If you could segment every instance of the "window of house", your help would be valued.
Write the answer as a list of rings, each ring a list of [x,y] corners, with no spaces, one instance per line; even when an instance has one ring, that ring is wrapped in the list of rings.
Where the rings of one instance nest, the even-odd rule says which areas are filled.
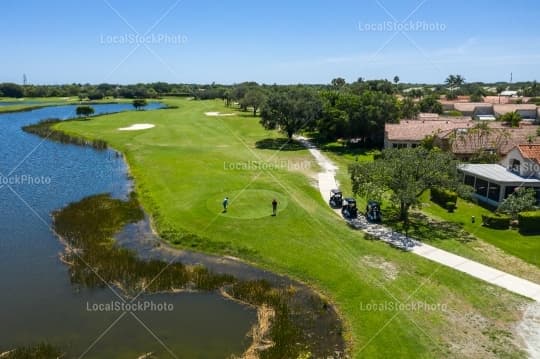
[[[478,178],[477,177],[475,189],[475,193],[481,196],[486,197],[487,197],[488,187],[488,182],[482,179]]]
[[[516,159],[513,159],[511,162],[511,171],[518,174],[520,173],[520,169],[521,165],[520,161]]]
[[[504,197],[505,199],[507,198],[514,193],[517,187],[513,186],[510,186],[505,188],[505,193]]]
[[[496,202],[499,202],[500,196],[500,187],[498,184],[492,183],[490,181],[489,185],[488,198]]]
[[[465,175],[464,179],[464,183],[469,186],[474,187],[475,183],[475,177],[470,175]]]

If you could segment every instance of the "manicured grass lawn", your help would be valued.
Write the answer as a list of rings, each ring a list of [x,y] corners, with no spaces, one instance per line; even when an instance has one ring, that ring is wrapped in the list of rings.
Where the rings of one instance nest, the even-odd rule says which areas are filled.
[[[340,167],[340,169],[337,174],[336,178],[342,191],[343,191],[345,196],[353,195],[352,193],[350,177],[347,171],[348,165],[355,162],[370,162],[374,160],[374,156],[381,151],[376,150],[359,148],[349,148],[345,147],[340,143],[335,142],[331,143],[325,143],[320,146],[321,151],[323,151],[325,155]],[[359,198],[359,204],[365,206],[365,201]]]
[[[532,280],[537,281],[540,276],[540,271],[534,274],[526,273],[527,268],[517,268],[511,257],[512,255],[530,264],[540,267],[540,235],[530,236],[521,235],[517,230],[496,230],[482,226],[482,214],[492,213],[489,210],[472,202],[459,199],[458,208],[454,213],[450,213],[445,209],[430,201],[430,195],[427,191],[422,198],[423,204],[419,212],[415,211],[411,215],[411,226],[409,230],[410,235],[437,247],[479,262],[483,263],[519,276],[523,276]],[[340,186],[347,195],[351,193],[350,180],[347,170],[347,166],[354,161],[365,162],[373,161],[373,156],[377,151],[361,150],[343,150],[340,144],[330,144],[330,148],[325,151],[326,155],[332,159],[339,167],[338,178],[340,182]],[[469,234],[504,251],[508,258],[495,257],[484,244],[477,241],[466,241]],[[397,229],[402,231],[402,224],[395,221],[385,222]],[[435,224],[429,223],[423,213],[442,223]],[[389,202],[384,202],[382,211],[389,215]],[[365,198],[358,198],[359,208],[363,208],[365,204]],[[473,215],[476,219],[474,224],[471,220]]]
[[[177,109],[132,112],[98,117],[87,121],[75,121],[58,124],[59,129],[93,139],[103,139],[127,156],[142,204],[151,215],[159,232],[170,238],[177,247],[238,256],[259,266],[306,282],[328,297],[342,314],[355,358],[384,358],[499,357],[516,358],[525,356],[511,342],[513,327],[520,316],[515,307],[524,300],[505,291],[407,253],[400,252],[381,243],[364,240],[360,233],[350,230],[323,202],[311,176],[318,170],[307,150],[288,144],[280,151],[275,150],[275,144],[287,144],[278,133],[264,131],[256,119],[246,114],[228,117],[208,117],[203,114],[211,111],[232,112],[219,101],[193,101],[169,99],[167,103],[177,105]],[[380,306],[399,303],[424,302],[444,306],[445,310],[398,310]],[[116,129],[137,123],[152,123],[156,128],[142,131],[122,132]],[[280,211],[276,217],[271,217],[271,201],[275,196],[280,203]],[[472,313],[486,319],[481,329],[469,320]],[[479,351],[472,354],[461,352],[460,348],[470,347],[472,338]],[[230,199],[229,213],[222,213],[221,201],[227,195]],[[273,166],[260,166],[261,160],[271,162]],[[190,233],[202,236],[204,240],[195,239]],[[493,332],[505,333],[496,339]]]
[[[450,213],[441,207],[433,203],[423,207],[424,212],[435,216],[447,221],[455,222],[462,225],[463,229],[477,237],[500,248],[508,253],[520,258],[530,263],[540,267],[540,235],[522,235],[516,229],[500,230],[492,229],[482,226],[482,214],[487,214],[492,212],[474,203],[462,200],[459,200],[457,209],[454,213]],[[429,198],[427,193],[424,199],[427,204]],[[475,223],[472,223],[472,216],[476,217]]]

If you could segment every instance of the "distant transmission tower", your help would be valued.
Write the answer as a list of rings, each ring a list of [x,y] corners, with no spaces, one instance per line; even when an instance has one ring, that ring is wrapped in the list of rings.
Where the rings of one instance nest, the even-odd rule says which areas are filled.
[[[26,86],[28,81],[27,82],[27,78],[26,74],[23,74],[23,85]]]
[[[514,82],[513,81],[513,74],[511,71],[510,78],[510,83]]]

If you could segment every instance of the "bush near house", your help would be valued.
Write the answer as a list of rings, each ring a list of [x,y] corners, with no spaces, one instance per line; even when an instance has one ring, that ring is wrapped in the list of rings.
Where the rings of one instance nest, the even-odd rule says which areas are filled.
[[[444,112],[444,115],[454,117],[462,117],[463,115],[463,113],[457,110],[449,110]]]
[[[482,215],[482,221],[484,226],[489,228],[496,229],[500,229],[504,230],[509,228],[510,226],[511,218],[510,216],[495,214],[484,214],[486,215]]]
[[[529,234],[540,233],[540,211],[527,211],[521,213],[518,215],[519,227],[520,232]]]
[[[440,206],[450,211],[456,210],[456,206],[458,198],[457,193],[447,189],[435,187],[431,189],[431,200],[436,203]]]

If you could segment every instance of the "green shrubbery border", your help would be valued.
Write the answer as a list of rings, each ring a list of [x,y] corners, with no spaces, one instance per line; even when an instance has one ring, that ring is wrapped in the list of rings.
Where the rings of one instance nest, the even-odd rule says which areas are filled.
[[[518,214],[519,228],[520,232],[525,233],[540,233],[540,211],[525,211],[527,212],[522,212]]]
[[[452,191],[447,189],[435,187],[431,189],[431,201],[446,209],[451,212],[455,210],[457,207],[458,194]]]
[[[482,215],[482,219],[483,225],[489,228],[496,229],[508,229],[510,226],[511,221],[511,217],[509,216],[497,214],[489,214],[485,215]]]

